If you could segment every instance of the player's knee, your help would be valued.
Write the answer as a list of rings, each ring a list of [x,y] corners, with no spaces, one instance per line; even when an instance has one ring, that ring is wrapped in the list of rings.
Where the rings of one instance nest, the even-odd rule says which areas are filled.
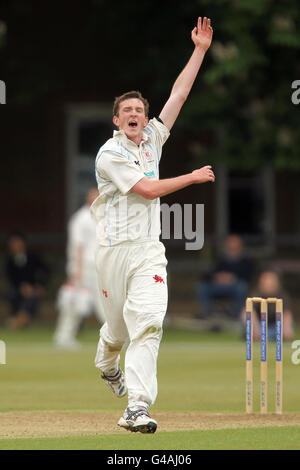
[[[160,337],[162,333],[162,325],[160,324],[154,324],[145,329],[145,330],[143,335],[145,336]]]
[[[160,341],[162,335],[163,329],[163,325],[164,311],[161,311],[161,312],[150,315],[152,314],[147,315],[147,321],[143,322],[143,324],[138,326],[140,327],[137,330],[137,337],[139,337],[139,339],[144,338],[142,339],[150,338],[155,339]]]

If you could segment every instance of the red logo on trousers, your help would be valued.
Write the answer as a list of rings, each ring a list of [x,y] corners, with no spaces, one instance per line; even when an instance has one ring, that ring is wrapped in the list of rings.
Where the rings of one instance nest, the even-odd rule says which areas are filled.
[[[103,290],[102,291],[103,295],[107,298],[108,296],[107,291]]]
[[[164,282],[163,278],[157,275],[156,275],[152,278],[155,280],[156,284],[157,282],[164,283]]]

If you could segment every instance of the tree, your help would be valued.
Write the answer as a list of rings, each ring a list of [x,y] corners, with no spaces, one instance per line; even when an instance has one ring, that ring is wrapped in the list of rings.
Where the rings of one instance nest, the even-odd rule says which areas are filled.
[[[31,104],[58,95],[62,101],[71,95],[84,99],[107,99],[110,103],[115,96],[127,90],[139,88],[151,101],[154,112],[158,112],[163,102],[167,99],[171,85],[191,52],[190,33],[199,14],[211,17],[214,28],[214,39],[191,95],[176,125],[176,132],[189,141],[197,160],[213,162],[221,161],[234,168],[253,168],[269,163],[278,168],[300,169],[299,106],[293,105],[291,99],[293,81],[300,78],[300,9],[298,0],[197,0],[184,2],[175,0],[150,0],[125,2],[117,0],[110,4],[103,0],[45,2],[13,0],[4,2],[0,15],[0,60],[4,76],[0,78],[8,82],[11,104]]]

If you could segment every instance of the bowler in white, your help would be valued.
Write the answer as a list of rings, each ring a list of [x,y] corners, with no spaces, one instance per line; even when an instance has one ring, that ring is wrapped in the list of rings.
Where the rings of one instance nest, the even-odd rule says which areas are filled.
[[[101,329],[95,361],[95,366],[101,370],[103,379],[117,397],[124,397],[128,392],[128,404],[117,425],[133,432],[150,433],[156,432],[157,422],[149,414],[149,407],[154,404],[157,394],[157,359],[162,333],[162,327],[167,308],[167,279],[165,249],[160,240],[160,207],[159,198],[193,184],[212,182],[216,179],[210,165],[206,166],[184,175],[168,179],[159,179],[159,164],[163,147],[196,78],[206,52],[211,43],[213,34],[210,18],[198,18],[197,25],[191,33],[194,49],[189,61],[174,83],[171,93],[158,118],[148,119],[149,103],[138,91],[128,92],[116,98],[113,109],[113,122],[117,129],[112,137],[100,148],[96,158],[96,173],[99,195],[90,208],[97,225],[97,240],[96,265],[105,318],[105,322]],[[128,345],[125,355],[125,372],[120,369],[120,351],[127,341]]]

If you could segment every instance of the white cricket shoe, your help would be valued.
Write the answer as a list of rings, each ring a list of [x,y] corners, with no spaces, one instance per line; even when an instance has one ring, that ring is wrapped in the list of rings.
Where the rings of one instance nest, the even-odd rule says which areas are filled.
[[[140,408],[134,409],[127,408],[122,416],[118,422],[118,425],[132,432],[150,433],[154,433],[157,428],[157,423],[154,419],[150,417],[148,413],[147,408],[141,406]]]
[[[122,397],[127,393],[127,389],[125,381],[125,377],[124,374],[120,368],[119,368],[115,375],[108,375],[104,373],[102,373],[101,377],[116,396],[121,397]]]

